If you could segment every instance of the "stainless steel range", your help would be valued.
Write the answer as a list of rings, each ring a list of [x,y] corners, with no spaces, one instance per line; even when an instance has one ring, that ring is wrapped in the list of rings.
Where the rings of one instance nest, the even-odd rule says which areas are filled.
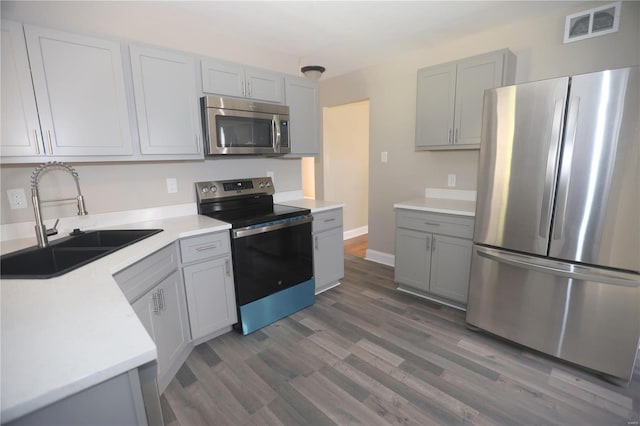
[[[313,276],[312,219],[310,210],[287,206],[273,203],[274,186],[270,177],[200,182],[196,183],[198,213],[229,223],[233,226],[230,230],[236,298],[239,321],[235,328],[246,335],[290,314],[313,304],[315,299],[315,284]]]

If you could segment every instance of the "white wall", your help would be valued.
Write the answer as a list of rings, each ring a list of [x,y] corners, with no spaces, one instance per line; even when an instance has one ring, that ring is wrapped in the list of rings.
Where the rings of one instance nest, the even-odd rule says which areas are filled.
[[[198,31],[191,18],[185,17],[167,2],[15,2],[3,0],[0,5],[3,18],[81,33],[141,42],[223,59],[291,74],[298,74],[298,59],[279,52],[245,46],[236,41],[208,37]],[[278,192],[302,190],[301,161],[297,159],[223,159],[214,160],[137,163],[72,164],[79,172],[81,187],[90,213],[101,213],[195,202],[193,183],[197,181],[263,176],[270,170],[275,174],[275,187]],[[30,197],[30,175],[37,164],[24,165],[0,165],[0,224],[33,221]],[[43,179],[43,198],[53,198],[57,193],[72,194],[76,191],[70,178],[53,173]],[[5,191],[11,188],[23,188],[27,194],[29,209],[10,210]],[[46,205],[44,215],[46,219],[75,214],[73,203],[60,207]],[[177,178],[179,193],[167,194],[165,178]]]
[[[447,187],[447,173],[457,173],[457,188],[462,189],[476,189],[478,151],[418,152],[414,151],[415,133],[416,73],[421,68],[503,48],[510,48],[517,56],[517,82],[521,82],[639,64],[640,20],[640,2],[623,2],[619,32],[563,45],[565,15],[599,5],[599,3],[577,4],[566,12],[504,26],[455,41],[397,57],[394,61],[333,78],[320,81],[320,102],[323,107],[338,105],[365,99],[370,99],[370,151],[369,249],[387,253],[394,253],[394,203],[423,196],[425,187]],[[323,182],[321,159],[316,164],[316,182]],[[389,163],[379,162],[382,150],[389,152]],[[317,193],[321,198],[325,188],[317,187]]]
[[[323,146],[322,157],[324,161],[324,199],[341,201],[346,204],[343,210],[344,231],[350,231],[367,226],[368,222],[369,140],[369,100],[323,109]]]

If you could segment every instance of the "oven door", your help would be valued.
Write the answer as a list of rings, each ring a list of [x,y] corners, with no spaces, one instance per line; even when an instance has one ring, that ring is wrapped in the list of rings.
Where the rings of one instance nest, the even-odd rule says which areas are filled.
[[[312,216],[305,215],[263,224],[232,230],[232,246],[237,304],[241,306],[309,280],[313,277],[313,253],[311,231]]]
[[[206,108],[207,155],[224,154],[253,154],[274,155],[280,153],[281,137],[282,133],[280,115],[274,114],[246,111],[230,110],[216,108]]]

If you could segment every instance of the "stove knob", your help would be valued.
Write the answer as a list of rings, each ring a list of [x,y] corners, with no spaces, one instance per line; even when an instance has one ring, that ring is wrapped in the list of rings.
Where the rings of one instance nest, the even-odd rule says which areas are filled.
[[[260,182],[259,184],[259,188],[264,188],[265,184],[264,182]]]
[[[216,193],[217,191],[217,186],[213,185],[210,187],[210,191],[213,193]]]
[[[207,193],[209,190],[209,188],[207,187],[202,187],[201,190],[202,193]]]
[[[266,185],[267,188],[271,187],[271,182],[267,181],[265,185]]]

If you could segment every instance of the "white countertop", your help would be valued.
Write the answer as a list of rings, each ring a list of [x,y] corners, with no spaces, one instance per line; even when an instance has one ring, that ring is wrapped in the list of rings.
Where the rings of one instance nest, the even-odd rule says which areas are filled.
[[[310,209],[312,213],[316,213],[328,210],[344,207],[344,203],[330,201],[310,199],[305,198],[301,199],[286,201],[282,201],[278,204],[290,205],[288,206]]]
[[[139,229],[162,228],[161,232],[59,277],[47,279],[12,279],[0,280],[1,311],[1,377],[0,381],[1,403],[0,416],[3,423],[7,422],[155,359],[156,347],[113,278],[113,274],[180,238],[228,229],[231,225],[203,216],[192,214],[184,216],[152,220],[109,227],[119,229]],[[35,245],[35,235],[31,238],[2,242],[2,253]]]
[[[475,217],[475,201],[446,198],[431,198],[423,197],[400,203],[394,204],[394,208],[399,209],[406,209],[431,212],[442,213]]]

